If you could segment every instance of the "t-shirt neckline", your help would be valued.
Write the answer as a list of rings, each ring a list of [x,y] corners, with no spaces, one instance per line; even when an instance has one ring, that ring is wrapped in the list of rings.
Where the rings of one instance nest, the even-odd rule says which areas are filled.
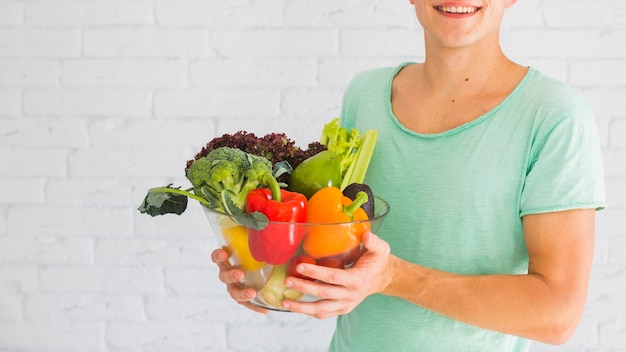
[[[393,111],[391,101],[391,88],[394,79],[401,70],[407,66],[417,63],[415,62],[403,62],[395,68],[389,78],[386,89],[387,105],[387,111],[389,116],[399,128],[410,134],[423,138],[435,138],[447,136],[455,134],[479,124],[493,116],[502,106],[506,105],[508,101],[518,94],[518,93],[526,83],[528,79],[535,70],[529,66],[527,72],[514,89],[499,103],[491,109],[475,119],[471,121],[446,131],[435,133],[422,133],[414,131],[405,126],[397,117]]]

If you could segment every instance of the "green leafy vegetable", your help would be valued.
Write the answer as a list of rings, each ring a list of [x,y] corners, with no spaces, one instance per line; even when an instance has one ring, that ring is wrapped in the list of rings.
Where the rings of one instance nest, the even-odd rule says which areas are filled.
[[[248,214],[237,206],[235,204],[229,194],[225,193],[222,200],[224,208],[226,213],[230,214],[232,219],[238,224],[249,228],[253,228],[259,231],[267,227],[269,220],[266,215],[260,212],[253,212]]]
[[[320,143],[326,146],[328,150],[337,154],[340,158],[340,169],[342,178],[344,177],[349,167],[353,162],[360,145],[361,144],[360,131],[356,129],[352,129],[348,130],[340,125],[339,119],[336,118],[324,125],[320,139]]]
[[[378,130],[367,130],[363,135],[360,146],[354,159],[343,178],[340,188],[342,190],[352,183],[363,183],[371,159],[374,151],[378,136]]]
[[[336,153],[341,157],[340,164],[341,168],[342,180],[340,187],[342,190],[350,184],[355,183],[363,183],[367,169],[377,142],[378,134],[378,130],[368,130],[363,133],[356,129],[347,129],[341,126],[339,118],[335,118],[324,126],[319,142],[326,146],[328,150]]]
[[[198,197],[190,192],[171,187],[171,185],[164,186],[166,187],[153,188],[149,190],[138,210],[143,213],[153,216],[162,215],[170,213],[180,215],[186,210],[188,202],[188,197],[193,198],[204,204],[208,203],[204,198]]]

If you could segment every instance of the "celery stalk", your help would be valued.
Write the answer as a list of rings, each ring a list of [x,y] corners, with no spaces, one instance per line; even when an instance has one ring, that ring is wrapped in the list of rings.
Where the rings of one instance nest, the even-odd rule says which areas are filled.
[[[303,293],[292,288],[287,288],[284,293],[283,295],[285,299],[296,301],[300,300],[304,295]]]
[[[263,298],[268,304],[274,307],[279,308],[283,299],[297,300],[301,298],[303,294],[293,289],[289,288],[284,285],[284,282],[287,276],[287,264],[276,266],[273,267],[269,277],[261,292]]]
[[[375,148],[378,136],[378,130],[368,130],[362,135],[361,144],[354,159],[343,178],[340,187],[341,191],[349,185],[353,183],[363,183],[369,164]]]

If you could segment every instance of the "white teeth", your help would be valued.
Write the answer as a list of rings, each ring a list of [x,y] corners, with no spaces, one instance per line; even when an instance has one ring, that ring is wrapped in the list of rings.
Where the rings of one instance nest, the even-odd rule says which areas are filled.
[[[473,13],[477,11],[477,8],[473,7],[459,6],[442,6],[437,8],[439,9],[439,10],[447,13],[462,14],[466,14]]]

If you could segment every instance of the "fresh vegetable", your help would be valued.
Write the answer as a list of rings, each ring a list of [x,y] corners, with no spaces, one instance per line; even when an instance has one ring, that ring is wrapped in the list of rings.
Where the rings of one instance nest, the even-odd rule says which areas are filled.
[[[232,252],[242,267],[244,269],[248,271],[255,271],[260,269],[266,265],[266,263],[255,260],[250,251],[248,240],[248,231],[246,227],[238,225],[231,227],[222,227],[222,234],[230,251]]]
[[[270,133],[260,137],[245,131],[240,131],[233,134],[225,134],[219,137],[214,138],[205,145],[196,155],[194,159],[187,162],[186,170],[188,169],[194,161],[206,156],[212,151],[221,147],[227,147],[239,149],[247,153],[263,157],[269,160],[274,166],[280,165],[285,162],[290,166],[290,169],[296,168],[302,161],[326,149],[326,146],[318,142],[309,143],[306,149],[299,148],[293,140],[283,133]],[[290,173],[288,172],[281,175],[275,175],[280,182],[288,183]]]
[[[321,188],[331,186],[339,187],[342,180],[340,163],[341,159],[337,153],[327,150],[319,153],[305,160],[293,170],[290,180],[288,189],[295,192],[303,193],[308,199]]]
[[[342,183],[340,187],[342,189],[353,183],[363,183],[370,162],[374,151],[378,136],[378,130],[367,130],[362,137],[361,144],[352,163],[351,163],[342,180]]]
[[[341,268],[355,261],[361,253],[361,236],[369,227],[368,222],[360,222],[368,217],[360,206],[373,196],[364,192],[357,192],[354,201],[340,194],[351,183],[362,183],[377,139],[377,132],[342,128],[337,118],[325,125],[319,141],[310,143],[306,149],[301,149],[283,133],[271,133],[262,137],[243,131],[214,138],[185,165],[185,174],[192,187],[184,189],[170,185],[150,189],[139,208],[140,212],[155,216],[169,213],[182,214],[186,209],[190,198],[213,210],[225,214],[218,218],[218,224],[229,250],[248,274],[269,264],[274,266],[260,294],[270,306],[278,307],[283,299],[299,300],[304,294],[284,286],[286,275],[302,277],[294,268],[302,262]],[[296,224],[305,222],[318,223],[345,223],[326,226],[312,226],[306,235],[303,227]],[[327,189],[339,189],[339,196],[324,195]],[[219,219],[228,219],[231,223],[227,225],[221,224]],[[315,206],[310,207],[309,196]]]
[[[341,126],[338,118],[335,118],[324,126],[320,139],[320,143],[326,146],[328,150],[337,153],[340,157],[340,161],[342,177],[342,181],[339,188],[343,190],[347,186],[352,183],[363,183],[378,137],[378,130],[367,130],[363,133],[356,129],[347,129]]]
[[[361,132],[356,129],[352,129],[348,130],[340,125],[339,119],[337,118],[324,125],[320,139],[320,143],[326,146],[328,150],[336,153],[340,158],[340,165],[341,177],[343,178],[354,159],[361,143]]]
[[[373,218],[375,213],[375,202],[373,193],[371,189],[368,185],[361,183],[352,183],[343,189],[343,194],[349,198],[355,200],[359,192],[365,192],[368,196],[368,200],[363,204],[361,206],[367,214],[369,218]]]
[[[154,216],[172,213],[181,214],[186,210],[187,204],[186,198],[192,198],[204,205],[219,212],[232,214],[233,206],[242,211],[244,210],[246,196],[249,191],[260,186],[262,177],[273,174],[271,162],[265,158],[254,155],[235,148],[223,147],[214,150],[205,156],[194,161],[186,170],[186,176],[194,188],[187,190],[183,190],[169,186],[150,189],[139,208],[140,212]]]
[[[156,216],[171,213],[179,215],[183,213],[186,209],[188,204],[188,198],[192,198],[204,205],[209,205],[207,200],[192,193],[187,190],[182,190],[178,188],[175,188],[170,185],[149,189],[147,194],[142,203],[138,208],[139,212],[153,216]]]
[[[294,300],[298,300],[304,296],[304,294],[292,288],[288,288],[283,284],[288,274],[287,264],[280,265],[274,266],[266,283],[262,289],[261,294],[264,300],[270,305],[274,307],[280,307],[281,302],[285,299]]]
[[[363,233],[370,229],[369,222],[359,220],[368,220],[368,216],[360,206],[367,201],[368,195],[364,192],[359,192],[354,201],[343,195],[340,189],[336,187],[327,187],[319,190],[309,199],[307,219],[307,223],[318,224],[327,224],[323,226],[312,226],[302,244],[303,251],[315,259],[342,255],[349,252],[360,245]]]
[[[273,265],[280,265],[286,263],[294,254],[298,248],[304,236],[304,227],[296,223],[305,223],[307,218],[307,199],[303,194],[280,189],[279,185],[271,175],[267,175],[263,180],[271,188],[258,188],[249,192],[245,203],[246,213],[251,214],[258,212],[264,214],[269,221],[266,227],[259,230],[252,228],[248,228],[248,239],[249,247],[253,257],[258,261],[266,262]]]
[[[224,194],[228,195],[239,209],[244,209],[246,196],[248,192],[260,186],[263,177],[272,174],[272,164],[268,159],[247,153],[239,149],[227,147],[222,147],[212,151],[208,155],[197,160],[190,165],[186,172],[186,176],[193,186],[194,194],[201,195],[209,201],[217,211],[226,212],[223,204]]]

